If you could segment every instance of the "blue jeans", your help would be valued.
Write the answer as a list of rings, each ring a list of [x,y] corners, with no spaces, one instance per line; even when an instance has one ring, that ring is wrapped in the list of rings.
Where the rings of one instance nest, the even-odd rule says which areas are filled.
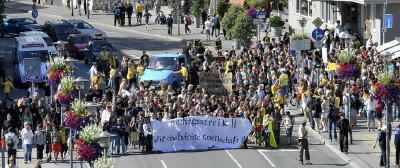
[[[329,131],[329,139],[332,140],[332,128],[334,131],[334,136],[335,140],[337,138],[336,125],[337,121],[332,119],[329,119],[329,125],[328,123]]]
[[[112,147],[112,151],[115,152],[115,147],[117,151],[117,154],[121,153],[120,152],[120,148],[122,145],[122,152],[125,153],[125,137],[123,136],[115,136],[114,138],[113,136]]]
[[[286,129],[286,134],[288,138],[288,144],[291,145],[291,139],[292,135],[293,127],[290,127]]]
[[[172,35],[172,25],[170,26],[168,26],[168,35]]]
[[[30,161],[31,161],[32,146],[31,144],[24,144],[22,145],[24,152],[24,160],[25,162]]]
[[[393,108],[392,106],[393,110],[393,118],[394,120],[400,118],[400,102],[396,102],[394,103],[393,104]]]

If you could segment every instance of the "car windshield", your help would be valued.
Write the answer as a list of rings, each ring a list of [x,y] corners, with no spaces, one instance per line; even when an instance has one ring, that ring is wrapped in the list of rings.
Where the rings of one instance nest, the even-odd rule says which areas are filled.
[[[78,34],[77,30],[71,25],[61,25],[63,26],[58,26],[55,28],[56,34]]]
[[[21,59],[28,58],[40,58],[41,61],[44,62],[46,61],[48,55],[48,51],[46,50],[40,50],[38,51],[21,51],[20,50],[19,55]]]
[[[76,44],[81,44],[88,43],[90,41],[89,36],[77,36],[79,37],[74,37],[73,39],[73,43]]]
[[[101,52],[103,47],[105,47],[111,50],[112,51],[114,50],[112,46],[110,45],[112,44],[103,43],[105,44],[96,44],[92,45],[92,51],[95,52]]]
[[[164,70],[173,70],[175,65],[176,59],[177,58],[171,57],[150,57],[149,64],[147,68],[149,69]]]
[[[34,20],[27,18],[18,18],[17,21],[18,19],[18,23],[23,25],[36,24]]]
[[[43,40],[46,42],[47,46],[53,46],[53,43],[50,37],[43,37]]]
[[[78,29],[94,29],[94,27],[89,24],[85,22],[81,22],[77,23],[74,23],[74,26]]]

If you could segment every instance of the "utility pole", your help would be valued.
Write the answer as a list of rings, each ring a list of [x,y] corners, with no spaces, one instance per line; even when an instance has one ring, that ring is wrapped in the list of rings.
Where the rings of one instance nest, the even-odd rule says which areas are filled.
[[[72,9],[74,9],[73,5],[73,1],[75,0],[70,0],[71,4],[71,16],[74,16],[74,10]]]
[[[181,4],[179,1],[177,5],[178,7],[177,21],[178,25],[178,36],[180,36],[180,28],[181,14]]]
[[[383,24],[382,30],[383,28],[382,33],[383,31],[382,36],[382,44],[385,44],[385,36],[387,29],[385,23],[386,25],[385,17],[387,6],[387,2],[388,4],[387,0],[386,0],[384,6],[383,13],[383,17],[382,22],[383,20],[382,26]]]

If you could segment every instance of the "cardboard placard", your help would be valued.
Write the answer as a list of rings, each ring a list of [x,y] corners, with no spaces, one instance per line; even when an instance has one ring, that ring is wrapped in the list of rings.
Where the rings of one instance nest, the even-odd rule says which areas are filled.
[[[232,92],[232,73],[227,73],[209,72],[198,72],[200,84],[200,88],[206,88],[207,90],[207,94],[212,95],[226,96],[227,95]]]

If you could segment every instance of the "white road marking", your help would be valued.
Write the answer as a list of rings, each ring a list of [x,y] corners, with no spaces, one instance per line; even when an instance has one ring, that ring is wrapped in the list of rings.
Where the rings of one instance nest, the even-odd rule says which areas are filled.
[[[300,150],[298,149],[279,149],[275,150],[259,150],[257,151],[266,152],[274,152],[278,151],[283,152],[297,152]],[[312,151],[316,151],[314,150],[310,150],[310,152]]]
[[[272,167],[276,167],[272,162],[263,152],[263,150],[258,150],[258,151],[269,163]]]
[[[241,164],[237,161],[235,157],[227,150],[224,151],[227,153],[227,154],[235,163],[239,168],[242,168]]]
[[[160,160],[162,165],[163,165],[163,168],[168,168],[164,161],[162,160]]]

